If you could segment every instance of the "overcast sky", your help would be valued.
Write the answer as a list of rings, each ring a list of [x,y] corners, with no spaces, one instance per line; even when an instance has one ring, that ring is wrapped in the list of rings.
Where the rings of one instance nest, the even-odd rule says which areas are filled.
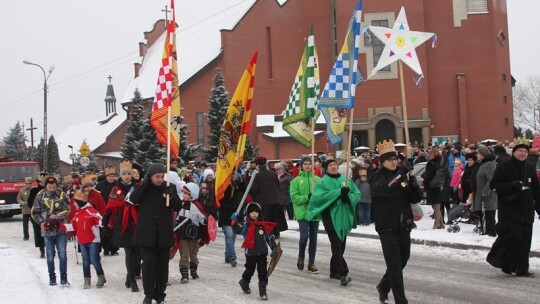
[[[28,129],[31,117],[34,121],[36,142],[43,134],[43,73],[38,67],[22,64],[23,59],[39,64],[47,71],[50,65],[56,65],[49,79],[48,110],[48,134],[60,134],[64,128],[73,124],[105,118],[104,100],[108,81],[107,77],[111,75],[117,99],[121,99],[129,82],[133,77],[133,63],[138,61],[138,43],[144,41],[143,32],[150,31],[157,20],[164,17],[162,10],[169,0],[55,0],[51,1],[35,0],[1,0],[0,9],[0,141],[10,128],[19,120]],[[540,59],[532,54],[540,48],[540,40],[530,38],[534,29],[530,27],[540,10],[540,1],[525,1],[509,0],[508,5],[509,35],[512,75],[519,81],[523,82],[530,76],[539,75]],[[194,31],[211,23],[219,22],[221,14],[241,11],[240,6],[254,0],[176,0],[178,22],[181,30],[186,27]],[[229,90],[234,91],[233,84],[229,84]],[[116,111],[123,114],[119,104]]]

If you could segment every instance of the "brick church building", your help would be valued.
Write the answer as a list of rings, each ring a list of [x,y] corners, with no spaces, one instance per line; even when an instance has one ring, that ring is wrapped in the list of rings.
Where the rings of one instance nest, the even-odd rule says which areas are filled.
[[[429,41],[416,49],[425,77],[420,88],[413,82],[414,72],[404,65],[404,76],[410,136],[410,142],[426,147],[431,141],[451,137],[460,141],[477,142],[489,137],[504,142],[513,138],[512,79],[510,68],[506,0],[389,0],[385,1],[364,1],[362,19],[365,25],[377,25],[392,28],[400,8],[404,5],[411,30],[436,33],[438,37],[437,48],[431,48]],[[182,113],[190,131],[188,142],[208,145],[209,127],[205,118],[208,108],[208,100],[216,68],[222,68],[230,98],[255,49],[259,51],[253,100],[251,141],[253,146],[258,146],[260,154],[270,159],[295,158],[311,150],[295,142],[281,128],[282,117],[310,27],[314,25],[316,45],[318,49],[321,87],[325,84],[337,53],[341,48],[349,20],[358,0],[256,0],[226,29],[222,28],[210,46],[200,33],[189,36],[177,35]],[[397,64],[394,63],[358,87],[352,129],[345,132],[352,132],[352,147],[365,146],[372,148],[382,139],[392,139],[396,142],[404,142],[404,123]],[[129,104],[136,87],[149,105],[153,99],[164,39],[165,21],[159,20],[151,31],[144,33],[146,42],[138,44],[142,61],[135,64],[135,76],[121,99],[122,107],[129,112]],[[364,38],[360,56],[360,67],[365,75],[369,75],[382,52],[383,46],[376,38]],[[316,152],[333,152],[347,147],[330,146],[326,140],[324,119],[317,122]],[[124,133],[125,125],[119,126],[113,133]],[[120,147],[115,148],[111,146],[109,152],[119,151]]]

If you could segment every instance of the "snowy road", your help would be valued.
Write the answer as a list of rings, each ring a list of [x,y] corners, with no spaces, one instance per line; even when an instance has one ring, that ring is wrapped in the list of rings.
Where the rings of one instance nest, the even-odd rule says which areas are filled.
[[[413,245],[411,258],[404,274],[406,291],[410,303],[446,303],[540,303],[538,296],[539,279],[509,277],[485,263],[486,250],[465,250],[436,247]],[[11,219],[0,219],[0,273],[0,293],[3,299],[9,299],[7,303],[53,303],[58,304],[71,303],[141,303],[143,298],[142,284],[139,280],[140,293],[133,293],[124,287],[125,270],[123,252],[119,256],[101,258],[108,282],[103,289],[82,290],[82,266],[76,264],[73,242],[68,243],[68,271],[71,288],[49,287],[45,260],[38,257],[39,253],[31,241],[22,241],[21,215]],[[270,301],[277,303],[378,303],[375,286],[385,270],[384,262],[378,240],[362,238],[348,238],[346,256],[353,281],[348,287],[341,287],[338,281],[329,279],[328,274],[330,250],[326,234],[320,234],[316,263],[320,270],[321,274],[310,274],[305,271],[301,272],[296,269],[298,232],[292,230],[282,233],[281,242],[284,252],[280,262],[270,279],[268,294]],[[167,303],[259,303],[255,277],[251,285],[253,292],[250,296],[242,293],[237,283],[243,270],[243,255],[239,255],[239,264],[235,269],[223,262],[223,238],[220,233],[217,241],[200,249],[199,281],[192,280],[187,284],[180,284],[180,275],[178,269],[178,254],[170,263],[170,283],[167,292]],[[540,259],[531,257],[531,272],[540,271]],[[237,238],[237,253],[240,252],[241,241]]]

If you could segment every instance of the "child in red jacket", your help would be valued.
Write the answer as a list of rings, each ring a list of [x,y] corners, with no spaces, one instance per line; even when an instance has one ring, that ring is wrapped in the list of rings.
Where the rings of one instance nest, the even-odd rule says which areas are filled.
[[[77,190],[74,196],[74,200],[76,205],[77,211],[73,218],[72,222],[73,230],[75,231],[80,247],[82,256],[83,264],[84,283],[83,288],[87,289],[91,287],[91,279],[90,264],[94,265],[98,278],[96,285],[99,288],[103,287],[106,281],[100,260],[99,254],[100,248],[100,229],[102,216],[100,214],[92,205],[88,200],[88,194],[79,190]]]

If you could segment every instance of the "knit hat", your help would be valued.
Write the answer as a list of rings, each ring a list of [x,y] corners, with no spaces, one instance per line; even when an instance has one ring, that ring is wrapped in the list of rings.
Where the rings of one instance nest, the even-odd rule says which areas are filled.
[[[142,166],[136,163],[132,163],[132,168],[137,170],[142,177],[143,175],[143,171]]]
[[[198,185],[194,183],[188,183],[182,188],[182,192],[190,195],[191,199],[191,201],[197,200],[199,195],[199,192],[200,190]]]
[[[491,152],[489,148],[483,145],[479,145],[477,149],[477,153],[478,153],[484,156],[488,156],[491,155]]]
[[[498,156],[500,156],[506,154],[506,149],[501,145],[495,145],[493,149],[493,153]]]
[[[524,148],[529,151],[530,147],[529,144],[529,140],[525,138],[518,138],[514,139],[514,145],[512,149],[512,153],[514,153],[517,149],[522,148]]]
[[[364,160],[364,163],[370,165],[374,164],[373,163],[373,162],[372,158],[368,157],[367,156]]]
[[[255,163],[258,165],[266,165],[267,161],[267,159],[265,157],[261,156],[260,156],[259,157],[255,159]]]
[[[148,177],[151,177],[156,174],[161,173],[166,173],[167,171],[164,165],[163,165],[159,163],[154,163],[149,166],[147,174]]]
[[[34,181],[33,180],[32,177],[25,177],[25,183],[30,184]]]
[[[353,163],[358,166],[363,166],[363,163],[359,160],[355,158],[354,157],[351,161],[351,163]]]
[[[206,179],[207,176],[210,175],[214,178],[214,173],[212,169],[208,168],[204,170],[203,175],[203,179]]]
[[[261,213],[261,208],[259,204],[255,202],[251,202],[253,203],[249,203],[246,210],[246,215],[248,215],[253,211],[257,211],[259,213],[259,217]]]
[[[381,164],[385,161],[393,157],[397,157],[398,156],[397,152],[393,151],[389,152],[388,152],[381,155],[380,156],[379,160]]]
[[[302,167],[304,162],[309,161],[310,163],[312,162],[310,157],[306,156],[302,158],[299,162],[299,166]]]
[[[334,159],[328,159],[323,165],[323,169],[326,170],[327,170],[329,164],[333,162],[335,163],[337,161]]]

